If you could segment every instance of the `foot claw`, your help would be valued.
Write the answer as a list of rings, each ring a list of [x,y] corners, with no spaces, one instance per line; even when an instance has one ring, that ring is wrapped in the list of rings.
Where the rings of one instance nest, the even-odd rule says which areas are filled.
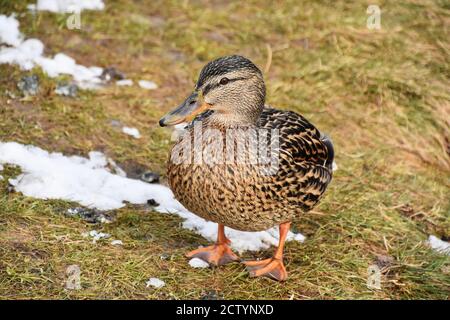
[[[249,273],[251,277],[265,276],[273,279],[279,281],[283,281],[287,279],[287,273],[282,260],[272,258],[258,261],[248,261],[244,262],[246,268]]]
[[[232,252],[226,242],[222,244],[218,244],[210,246],[204,248],[200,248],[187,253],[185,257],[192,258],[198,258],[207,262],[211,265],[219,266],[236,261],[240,260],[238,256]]]

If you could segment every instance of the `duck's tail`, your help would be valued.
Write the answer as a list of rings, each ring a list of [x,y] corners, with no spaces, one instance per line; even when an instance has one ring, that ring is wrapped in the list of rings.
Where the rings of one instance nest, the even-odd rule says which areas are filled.
[[[324,144],[326,146],[328,155],[325,165],[330,171],[331,172],[333,171],[334,151],[334,149],[332,141],[330,137],[324,134],[321,134],[321,140]]]

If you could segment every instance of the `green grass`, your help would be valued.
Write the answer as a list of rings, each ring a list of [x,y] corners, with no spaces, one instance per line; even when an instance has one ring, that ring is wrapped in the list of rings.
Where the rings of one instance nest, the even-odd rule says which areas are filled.
[[[264,69],[268,44],[274,55],[266,78],[269,104],[301,113],[333,138],[339,168],[321,204],[294,224],[294,228],[307,235],[305,243],[287,243],[286,262],[290,277],[286,283],[276,283],[267,279],[250,279],[242,265],[234,264],[219,268],[198,270],[190,268],[183,254],[201,244],[208,244],[203,238],[182,228],[178,217],[156,213],[137,206],[128,206],[113,213],[117,218],[112,224],[92,226],[78,219],[68,217],[61,213],[75,204],[34,199],[8,191],[7,180],[21,171],[6,165],[0,185],[0,297],[4,299],[30,298],[109,299],[200,299],[213,290],[220,297],[250,299],[448,299],[450,292],[450,259],[429,249],[424,243],[428,234],[450,238],[450,169],[449,18],[448,5],[443,1],[380,1],[382,30],[366,29],[366,5],[360,2],[336,1],[286,1],[275,4],[268,1],[227,2],[209,1],[108,1],[104,12],[82,12],[82,30],[65,29],[65,17],[43,12],[34,16],[27,12],[25,2],[0,0],[0,13],[18,12],[22,32],[28,37],[37,37],[45,43],[48,55],[63,51],[84,65],[115,66],[133,80],[148,78],[157,82],[161,88],[148,92],[137,87],[110,87],[94,92],[81,92],[76,100],[54,95],[56,80],[47,78],[40,70],[25,72],[13,66],[0,65],[0,141],[14,141],[36,145],[47,150],[84,155],[93,150],[102,150],[128,171],[145,168],[165,174],[165,164],[170,146],[170,130],[159,128],[157,120],[189,93],[201,67],[216,56],[239,53],[248,56]],[[37,72],[41,79],[41,91],[37,96],[24,100],[15,85],[22,75]],[[108,241],[93,244],[80,234],[93,228],[107,232],[124,242],[124,247],[111,246]],[[72,264],[80,265],[82,290],[65,290],[66,268]],[[383,266],[381,290],[367,289],[368,266],[378,263]],[[126,136],[110,125],[112,118],[139,129],[144,136],[138,141]],[[145,288],[148,277],[159,277],[168,284],[160,289]],[[243,254],[244,258],[270,256],[271,249],[263,252]],[[391,257],[387,265],[380,262],[386,256]]]

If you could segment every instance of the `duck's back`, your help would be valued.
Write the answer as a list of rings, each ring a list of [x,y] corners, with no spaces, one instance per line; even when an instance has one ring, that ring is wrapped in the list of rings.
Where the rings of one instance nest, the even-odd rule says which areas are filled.
[[[282,189],[286,201],[307,211],[316,205],[332,178],[332,168],[334,156],[334,150],[333,145],[329,137],[323,134],[307,120],[302,116],[294,112],[274,109],[269,107],[265,107],[260,118],[259,126],[263,128],[279,130],[279,134],[280,154],[279,159],[280,163],[278,172],[274,177],[273,187]]]
[[[316,205],[331,180],[332,175],[333,147],[330,140],[324,136],[311,124],[297,113],[269,108],[264,108],[256,129],[267,129],[272,135],[277,134],[277,161],[275,169],[268,172],[260,169],[265,166],[243,163],[222,163],[214,165],[170,162],[168,168],[168,177],[169,183],[176,197],[187,209],[208,220],[220,223],[239,230],[254,231],[263,230],[278,224],[292,220]],[[207,141],[202,147],[204,152],[210,145]],[[208,150],[207,154],[214,156],[214,148]],[[193,125],[186,132],[193,136]],[[180,142],[174,147],[175,151]]]

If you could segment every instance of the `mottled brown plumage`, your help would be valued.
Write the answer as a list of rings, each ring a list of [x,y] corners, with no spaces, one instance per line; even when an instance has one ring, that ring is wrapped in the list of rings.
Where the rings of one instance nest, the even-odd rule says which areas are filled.
[[[330,151],[320,136],[320,132],[301,116],[293,112],[265,108],[257,124],[253,126],[240,127],[243,131],[254,128],[278,129],[280,138],[279,151],[279,168],[272,176],[261,173],[263,166],[250,163],[238,163],[226,164],[204,159],[202,164],[187,163],[176,164],[170,161],[168,168],[168,178],[169,184],[177,199],[189,210],[206,219],[243,231],[261,231],[287,221],[292,221],[313,207],[319,201],[332,177],[329,157]],[[210,122],[207,118],[202,121],[203,132],[212,128],[221,130],[224,148],[215,153],[211,145],[217,144],[213,136],[204,135],[202,146],[210,151],[206,155],[215,160],[223,156],[226,143],[226,127]],[[183,149],[177,143],[173,149],[173,155],[184,156]],[[194,126],[190,125],[185,134],[191,137],[192,147],[194,144]],[[237,144],[243,144],[246,136],[237,134]],[[183,137],[178,142],[183,145]]]
[[[168,180],[175,197],[190,211],[206,219],[219,223],[219,236],[217,244],[210,248],[195,251],[188,256],[197,256],[211,263],[236,260],[229,252],[225,258],[220,260],[227,248],[227,241],[221,225],[244,231],[261,231],[277,225],[283,226],[280,230],[282,242],[273,260],[262,263],[248,263],[252,275],[268,275],[279,280],[284,280],[287,274],[281,262],[272,261],[281,257],[284,240],[290,223],[315,206],[323,195],[332,178],[333,147],[331,141],[302,116],[294,112],[278,110],[265,106],[265,88],[261,72],[247,59],[236,55],[211,61],[202,71],[194,92],[181,107],[161,119],[161,125],[172,124],[196,116],[193,122],[188,125],[185,132],[173,147],[168,167]],[[276,158],[270,163],[255,162],[253,151],[251,146],[260,141],[267,142]],[[232,131],[233,140],[226,135]]]

